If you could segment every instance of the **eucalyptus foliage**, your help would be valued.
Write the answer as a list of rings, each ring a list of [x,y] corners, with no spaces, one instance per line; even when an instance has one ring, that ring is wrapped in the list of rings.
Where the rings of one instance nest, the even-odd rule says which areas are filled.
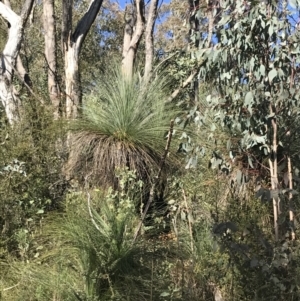
[[[217,93],[206,96],[211,108],[215,113],[215,121],[230,131],[232,136],[227,143],[228,152],[221,155],[213,154],[212,165],[221,166],[226,160],[231,166],[239,161],[247,182],[252,175],[257,176],[272,184],[272,189],[269,193],[267,200],[276,199],[288,192],[295,194],[297,193],[289,187],[286,173],[287,167],[287,156],[292,159],[294,181],[299,177],[299,159],[298,146],[300,145],[299,136],[300,115],[299,106],[300,101],[298,67],[300,56],[298,25],[294,20],[298,18],[296,9],[300,3],[296,1],[273,1],[251,2],[226,0],[228,1],[219,1],[214,11],[213,47],[207,48],[205,38],[201,39],[194,30],[192,37],[197,40],[199,47],[194,54],[200,60],[206,59],[199,72],[199,78],[204,81],[208,80],[217,88]],[[201,12],[199,11],[192,22],[201,21]],[[261,189],[257,196],[264,196],[265,190]],[[244,181],[241,176],[238,182]],[[277,185],[280,181],[284,185]]]

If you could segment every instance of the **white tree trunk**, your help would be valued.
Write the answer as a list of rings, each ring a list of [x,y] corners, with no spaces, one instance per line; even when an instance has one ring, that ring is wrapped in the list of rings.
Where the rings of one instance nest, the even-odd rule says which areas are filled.
[[[147,23],[145,33],[145,49],[146,47],[145,65],[144,78],[146,82],[148,81],[151,75],[152,70],[153,66],[154,51],[153,38],[153,34],[155,22],[157,16],[157,12],[158,0],[152,0],[150,4],[150,6],[147,19]]]
[[[10,124],[16,123],[14,122],[18,120],[18,118],[17,102],[13,94],[13,90],[11,85],[6,83],[4,76],[0,76],[0,96],[2,103],[3,106],[5,110],[6,116]]]
[[[22,39],[25,25],[31,10],[34,0],[26,0],[24,5],[20,16],[13,12],[10,7],[1,2],[0,3],[0,14],[10,25],[9,29],[8,38],[7,42],[2,53],[0,64],[0,99],[4,107],[8,121],[12,125],[18,118],[18,107],[16,98],[13,92],[12,80],[15,68],[16,61],[19,51],[21,44]]]
[[[68,48],[65,52],[65,82],[66,88],[65,86],[66,98],[66,117],[69,119],[74,119],[78,117],[78,113],[81,103],[81,90],[79,86],[80,82],[79,81],[79,70],[78,66],[79,62],[79,50],[76,44],[71,45],[70,43]]]
[[[125,28],[123,46],[122,68],[123,72],[128,78],[132,78],[134,66],[134,63],[138,46],[143,34],[145,21],[144,20],[144,0],[135,0],[135,10],[132,15],[132,20],[136,21],[133,25],[131,20],[126,20],[126,13],[125,16]],[[131,31],[128,30],[131,28]]]
[[[69,119],[73,119],[77,117],[81,104],[81,91],[79,77],[79,56],[82,45],[86,36],[98,13],[101,7],[103,0],[91,0],[87,11],[78,23],[74,32],[72,34],[72,12],[73,0],[64,0],[63,5],[63,18],[62,39],[65,62],[65,84],[66,88],[65,92],[66,96],[66,117]]]
[[[55,30],[54,7],[54,0],[43,0],[43,19],[45,39],[45,56],[47,61],[48,73],[48,91],[49,95],[52,105],[53,109],[54,119],[59,119],[60,97],[60,93],[58,84],[56,78],[56,72],[57,74],[56,65],[56,49]]]

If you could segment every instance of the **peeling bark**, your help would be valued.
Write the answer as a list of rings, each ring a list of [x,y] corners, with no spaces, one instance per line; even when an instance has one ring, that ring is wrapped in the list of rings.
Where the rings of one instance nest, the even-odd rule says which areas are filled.
[[[73,0],[63,0],[63,12],[62,35],[62,45],[64,53],[65,63],[65,72],[66,116],[69,120],[78,117],[78,111],[81,105],[81,93],[79,71],[79,67],[78,67],[80,51],[85,38],[101,7],[103,0],[91,0],[88,10],[80,20],[77,25],[73,33],[72,32],[72,12]]]
[[[43,21],[45,37],[45,57],[47,61],[48,73],[48,89],[50,100],[52,104],[53,109],[54,119],[58,119],[60,114],[59,109],[60,111],[60,95],[59,86],[56,79],[57,79],[56,74],[57,73],[56,66],[56,48],[55,31],[54,8],[54,0],[43,0]]]
[[[13,91],[12,81],[17,58],[21,45],[25,25],[30,14],[34,0],[26,0],[23,6],[22,11],[20,16],[13,12],[9,6],[9,1],[6,6],[4,3],[0,2],[0,14],[9,24],[9,28],[8,39],[1,56],[0,67],[0,98],[5,110],[7,118],[10,124],[15,123],[18,119],[18,108],[17,99]]]

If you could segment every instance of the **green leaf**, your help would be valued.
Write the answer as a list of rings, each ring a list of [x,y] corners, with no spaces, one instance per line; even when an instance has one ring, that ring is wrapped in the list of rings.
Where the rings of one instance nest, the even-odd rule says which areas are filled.
[[[248,162],[250,167],[253,168],[254,168],[251,157],[249,155],[248,158]]]
[[[292,8],[296,8],[297,6],[297,0],[289,0],[289,2],[288,0],[289,4]]]
[[[253,101],[253,95],[251,91],[246,94],[244,104],[248,106],[251,105],[252,105]]]
[[[260,72],[261,76],[265,76],[265,67],[266,66],[262,65],[260,67]]]
[[[256,22],[256,18],[255,17],[252,21],[251,27],[251,31],[252,31],[254,27]]]
[[[37,214],[43,214],[45,212],[43,211],[45,210],[41,209],[37,211]]]
[[[228,15],[223,16],[219,23],[218,22],[218,26],[222,26],[226,24],[230,20],[231,16],[231,15],[228,14]]]
[[[242,181],[242,172],[239,170],[238,169],[236,176],[236,180],[238,185],[241,185]]]
[[[227,142],[227,150],[229,151],[231,148],[231,140],[230,138]]]
[[[164,292],[160,294],[160,297],[166,297],[170,295],[170,293],[168,292]]]
[[[272,24],[269,26],[268,33],[271,37],[274,32],[274,28]]]
[[[277,72],[276,69],[272,69],[268,74],[269,81],[272,82],[275,77],[277,76]]]

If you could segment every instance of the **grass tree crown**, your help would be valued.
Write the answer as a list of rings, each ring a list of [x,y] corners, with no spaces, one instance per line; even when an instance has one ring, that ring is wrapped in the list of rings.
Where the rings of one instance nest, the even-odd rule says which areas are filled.
[[[97,84],[94,91],[87,95],[83,107],[83,113],[81,118],[72,124],[72,129],[74,133],[69,163],[71,173],[87,177],[91,180],[93,184],[104,186],[114,184],[116,180],[114,171],[118,168],[128,168],[136,171],[138,177],[148,181],[152,172],[158,168],[165,149],[167,135],[171,119],[175,118],[177,113],[175,107],[166,104],[169,88],[167,77],[159,76],[146,84],[142,80],[136,73],[131,80],[124,76],[118,68],[104,73]],[[174,156],[172,151],[167,161],[167,166],[172,166]]]

